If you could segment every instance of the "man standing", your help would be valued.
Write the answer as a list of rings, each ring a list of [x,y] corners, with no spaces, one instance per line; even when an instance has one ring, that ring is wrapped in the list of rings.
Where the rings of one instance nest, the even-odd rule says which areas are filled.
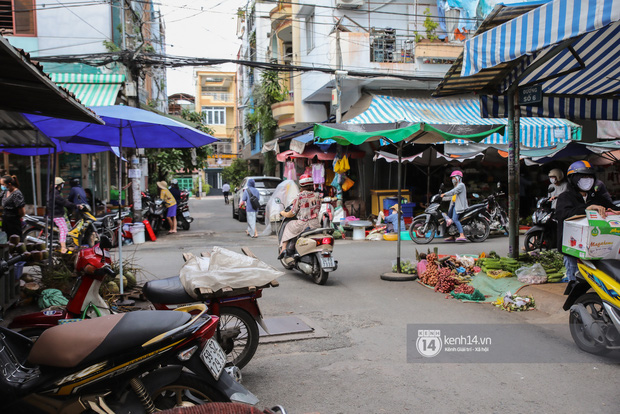
[[[252,204],[250,194],[255,196],[258,200],[261,197],[258,191],[255,187],[255,182],[253,179],[249,179],[247,183],[247,187],[243,193],[241,202],[239,206],[240,208],[246,205],[246,214],[248,227],[245,233],[253,238],[258,237],[256,226],[256,218],[259,205],[258,207]]]

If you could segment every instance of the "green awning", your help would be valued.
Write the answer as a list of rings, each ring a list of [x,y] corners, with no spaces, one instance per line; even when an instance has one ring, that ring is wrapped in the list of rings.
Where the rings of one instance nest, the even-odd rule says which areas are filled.
[[[50,76],[53,81],[71,92],[86,106],[109,106],[115,104],[120,89],[125,79],[125,75],[115,74],[90,74],[68,73],[51,73]]]
[[[340,124],[336,127],[319,124],[314,125],[314,135],[317,141],[333,140],[342,145],[359,145],[365,142],[385,139],[394,143],[403,141],[419,143],[439,143],[459,139],[463,139],[478,142],[495,133],[504,134],[505,125],[433,125],[422,123],[415,123],[399,128],[371,131],[360,131],[360,125],[352,124]],[[367,129],[372,129],[371,125],[366,125]]]

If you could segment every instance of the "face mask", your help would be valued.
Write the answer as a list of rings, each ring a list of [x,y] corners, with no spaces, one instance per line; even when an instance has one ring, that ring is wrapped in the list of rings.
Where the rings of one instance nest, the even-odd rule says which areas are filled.
[[[549,178],[550,182],[550,183],[554,184],[556,183],[556,179],[555,177],[551,177]]]
[[[8,188],[4,185],[1,185],[0,188],[2,191],[6,191],[7,189]]]
[[[452,183],[455,187],[456,186],[458,182],[459,181],[455,178],[452,179]]]
[[[591,177],[583,177],[585,178],[580,178],[577,183],[577,185],[581,191],[590,191],[594,185],[595,179]]]

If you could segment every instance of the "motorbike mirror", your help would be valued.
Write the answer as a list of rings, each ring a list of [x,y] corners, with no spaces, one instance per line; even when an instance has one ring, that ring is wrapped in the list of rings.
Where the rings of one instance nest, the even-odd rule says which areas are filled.
[[[501,183],[499,182],[497,182],[497,188],[500,189],[501,187]]]
[[[282,203],[280,199],[276,197],[275,200],[274,198],[275,203],[279,204],[283,204]]]
[[[109,249],[113,246],[111,241],[108,236],[104,236],[106,235],[100,237],[100,241],[99,244],[102,249]]]
[[[443,192],[444,187],[444,183],[441,183],[439,188],[440,192]]]
[[[472,196],[477,199],[478,198],[480,198],[479,194],[475,193],[472,193]]]

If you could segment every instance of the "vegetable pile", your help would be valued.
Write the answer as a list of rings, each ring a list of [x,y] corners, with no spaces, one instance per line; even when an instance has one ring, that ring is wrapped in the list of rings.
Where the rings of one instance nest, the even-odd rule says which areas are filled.
[[[417,272],[417,263],[415,260],[413,263],[407,260],[401,260],[401,271],[400,273],[412,274],[416,274]],[[395,263],[392,267],[392,272],[397,273],[398,273],[398,268],[396,264]]]
[[[564,275],[565,269],[563,266],[563,255],[556,251],[533,252],[520,254],[518,259],[505,257],[501,257],[492,251],[487,255],[482,254],[476,263],[488,276],[494,279],[513,276],[517,269],[539,263],[542,265],[547,275],[547,282],[551,283],[560,282]]]
[[[468,285],[471,280],[473,273],[481,271],[478,267],[474,265],[474,259],[469,257],[453,257],[447,256],[439,259],[436,252],[432,253],[426,254],[419,254],[420,263],[426,266],[425,270],[420,272],[420,282],[430,287],[434,287],[435,292],[447,293],[472,295],[475,291],[473,286]],[[484,295],[478,292],[478,299],[473,300],[484,300]]]

